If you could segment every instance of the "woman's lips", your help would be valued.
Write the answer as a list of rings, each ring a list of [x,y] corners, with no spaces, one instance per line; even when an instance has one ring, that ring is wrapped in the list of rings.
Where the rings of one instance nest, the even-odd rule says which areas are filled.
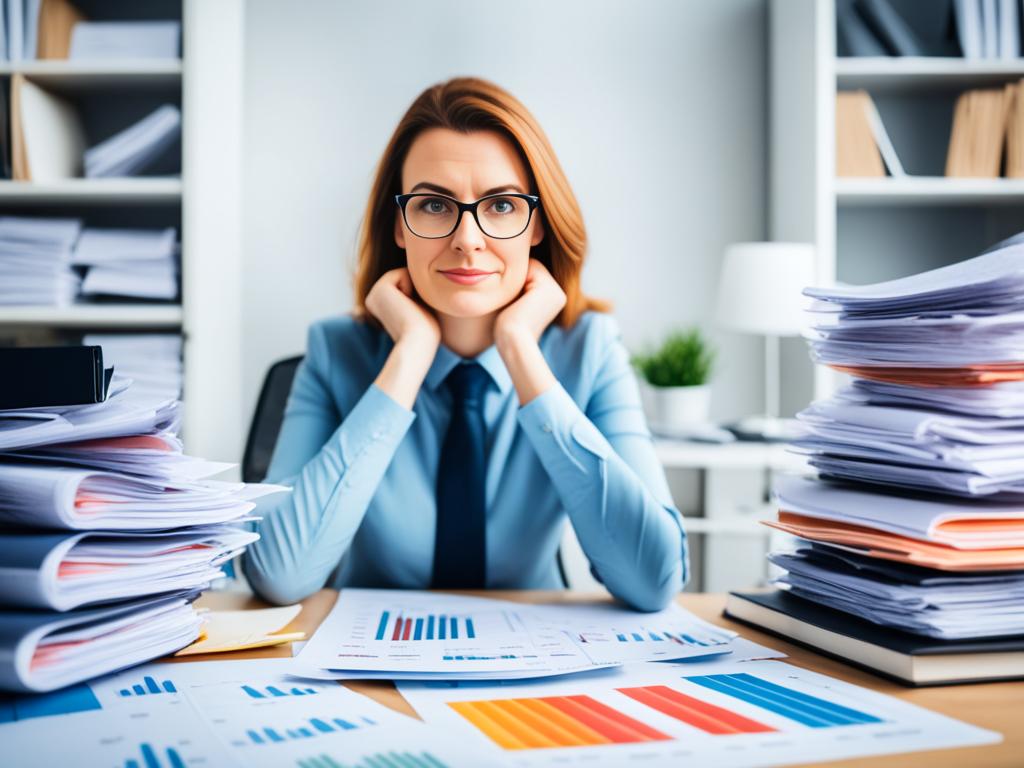
[[[482,281],[494,273],[487,272],[469,273],[464,273],[449,271],[443,271],[440,273],[452,281],[462,285],[474,285]]]

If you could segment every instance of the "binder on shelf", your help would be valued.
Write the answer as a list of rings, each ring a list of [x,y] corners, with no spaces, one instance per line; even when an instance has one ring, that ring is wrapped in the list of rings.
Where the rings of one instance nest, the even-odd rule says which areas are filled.
[[[1012,100],[1012,90],[1008,87],[975,89],[964,92],[958,98],[955,106],[945,172],[946,177],[996,178],[1000,176],[1007,120]]]
[[[21,73],[15,73],[11,82],[11,101],[12,167],[15,180],[48,182],[80,176],[85,142],[84,130],[76,110],[68,101],[49,92],[27,79]]]
[[[0,409],[34,408],[97,403],[106,400],[113,369],[103,369],[102,347],[97,346],[0,348],[0,369],[6,373],[0,380]]]
[[[836,98],[836,174],[840,177],[885,177],[887,168],[891,176],[905,176],[904,171],[878,112],[869,94],[863,90],[838,92]]]
[[[1005,166],[1004,175],[1009,178],[1024,178],[1024,78],[1018,82],[1007,86],[1010,102],[1008,109]]]
[[[85,19],[84,15],[67,0],[42,0],[38,21],[37,59],[68,59],[73,28]]]

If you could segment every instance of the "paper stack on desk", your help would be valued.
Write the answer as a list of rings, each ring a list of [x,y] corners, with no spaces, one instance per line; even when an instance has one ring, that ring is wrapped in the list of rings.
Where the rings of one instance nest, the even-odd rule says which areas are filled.
[[[786,571],[777,584],[793,594],[885,626],[945,640],[1024,635],[1024,244],[1020,235],[973,259],[915,276],[876,285],[809,290],[823,319],[814,329],[811,345],[814,358],[857,378],[830,400],[813,404],[799,415],[808,433],[793,444],[819,472],[819,479],[784,478],[776,486],[780,517],[767,524],[810,541],[792,554],[774,553],[771,561]]]
[[[49,690],[176,651],[197,638],[202,620],[190,603],[222,573],[221,566],[259,537],[239,524],[247,519],[257,497],[286,488],[225,482],[209,479],[231,465],[184,456],[176,434],[181,404],[175,400],[157,401],[134,392],[130,381],[115,375],[106,401],[91,405],[0,411],[0,621],[0,690]]]

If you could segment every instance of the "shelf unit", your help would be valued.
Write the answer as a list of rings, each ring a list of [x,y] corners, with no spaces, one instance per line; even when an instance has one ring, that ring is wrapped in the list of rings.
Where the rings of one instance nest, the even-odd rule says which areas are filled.
[[[95,226],[177,226],[181,241],[182,290],[180,304],[132,303],[128,302],[76,304],[68,307],[0,306],[0,336],[26,338],[33,343],[96,331],[128,332],[179,331],[184,339],[184,416],[182,435],[188,452],[217,460],[239,461],[247,417],[241,410],[241,158],[243,71],[244,0],[162,0],[143,6],[127,0],[119,2],[80,0],[87,17],[98,20],[156,18],[181,18],[183,59],[172,61],[30,61],[0,64],[0,77],[17,73],[93,111],[83,115],[87,132],[106,135],[149,112],[151,106],[169,99],[182,107],[181,176],[108,179],[73,179],[51,183],[0,181],[0,215],[74,215]]]
[[[836,57],[836,4],[831,0],[771,0],[769,17],[770,59],[770,239],[810,242],[817,248],[817,282],[867,283],[896,278],[973,257],[991,245],[1024,228],[1024,179],[963,179],[942,177],[956,96],[969,88],[997,86],[1024,78],[1024,59],[971,61],[957,58],[888,57],[870,58]],[[835,92],[862,88],[870,93],[909,177],[905,178],[837,179],[835,175]],[[841,378],[822,367],[813,367],[803,354],[787,360],[788,378],[784,384],[798,402],[829,395]],[[910,24],[935,12],[932,0],[900,0],[899,9]]]

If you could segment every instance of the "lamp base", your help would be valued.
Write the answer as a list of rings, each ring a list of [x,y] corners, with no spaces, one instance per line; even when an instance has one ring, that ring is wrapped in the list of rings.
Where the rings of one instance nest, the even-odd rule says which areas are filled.
[[[788,419],[759,415],[742,418],[736,422],[724,426],[741,441],[760,442],[789,442],[806,433],[799,421],[795,419]]]

